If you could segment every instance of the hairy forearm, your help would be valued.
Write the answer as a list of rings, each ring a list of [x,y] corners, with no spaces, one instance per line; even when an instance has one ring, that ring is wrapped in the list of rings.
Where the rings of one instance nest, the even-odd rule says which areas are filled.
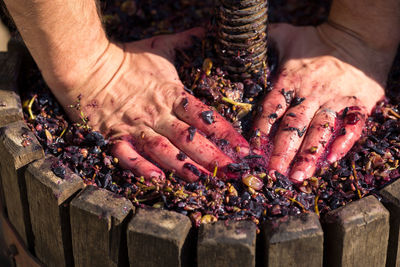
[[[78,76],[86,75],[88,69],[96,68],[97,62],[103,53],[108,49],[110,45],[105,34],[99,17],[95,0],[75,0],[71,1],[61,0],[5,0],[5,3],[19,30],[28,48],[50,86],[54,88],[60,88],[67,89],[71,86],[81,86],[73,83],[78,80]]]
[[[352,31],[359,36],[359,38],[372,47],[378,49],[391,49],[396,48],[400,40],[400,0],[334,0],[332,4],[329,20]]]

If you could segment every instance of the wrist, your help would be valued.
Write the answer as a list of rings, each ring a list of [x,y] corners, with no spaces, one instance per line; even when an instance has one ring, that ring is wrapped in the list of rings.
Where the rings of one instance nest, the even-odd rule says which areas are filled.
[[[89,60],[78,63],[72,69],[63,69],[57,74],[53,72],[47,77],[46,81],[53,92],[64,107],[74,103],[80,94],[84,99],[89,99],[96,95],[98,91],[99,91],[106,87],[114,79],[122,65],[125,57],[125,54],[122,45],[110,42],[98,47],[100,47]]]
[[[74,1],[54,0],[5,0],[6,5],[16,24],[26,44],[49,86],[54,92],[57,91],[67,92],[79,86],[80,82],[88,79],[103,57],[110,49],[110,43],[103,29],[97,10],[96,1],[92,0],[78,0]]]
[[[83,47],[78,45],[73,49],[50,54],[46,62],[40,63],[40,60],[37,60],[43,76],[49,86],[52,90],[68,92],[80,86],[79,84],[88,79],[93,74],[91,73],[101,60],[107,54],[111,44],[104,35],[104,38],[98,37],[94,38],[87,50]]]

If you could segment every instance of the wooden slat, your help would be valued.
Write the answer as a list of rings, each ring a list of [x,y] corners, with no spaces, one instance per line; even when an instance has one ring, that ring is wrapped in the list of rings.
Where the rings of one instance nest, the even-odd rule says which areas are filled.
[[[88,186],[71,201],[70,208],[70,214],[72,241],[75,267],[100,266],[105,266],[109,267],[127,264],[128,258],[126,248],[126,222],[134,208],[130,201],[104,189],[100,189],[92,186]]]
[[[262,244],[264,252],[262,256],[264,266],[296,266],[313,267],[322,266],[323,260],[323,233],[318,216],[314,213],[307,213],[296,216],[291,216],[287,221],[278,223],[271,222],[267,222],[263,225],[262,232]]]
[[[18,121],[23,119],[21,103],[20,99],[17,93],[17,80],[18,74],[20,70],[21,54],[17,49],[14,49],[15,45],[11,45],[11,52],[6,53],[4,52],[0,52],[0,127],[12,122]],[[0,172],[0,206],[1,212],[5,212],[4,202],[5,203],[3,190],[2,186],[1,171]]]
[[[387,209],[389,210],[390,214],[390,230],[388,247],[387,256],[387,262],[386,266],[400,266],[400,219],[400,180],[398,180],[393,183],[389,185],[384,188],[379,192],[382,197],[382,202]]]
[[[57,177],[51,169],[51,165],[59,159],[52,156],[47,156],[46,159],[39,160],[34,162],[29,165],[26,171],[26,179],[27,193],[29,204],[30,215],[34,237],[34,250],[38,258],[47,266],[71,266],[73,262],[72,245],[69,212],[69,203],[72,197],[80,190],[84,187],[82,179],[78,176],[69,171],[64,179]]]
[[[11,90],[12,88],[10,84],[1,85],[0,83],[0,126],[3,126],[11,122],[13,122],[24,119],[23,118],[21,104],[19,96],[14,92]]]
[[[24,174],[25,170],[25,166],[33,161],[44,157],[44,153],[38,141],[34,135],[27,127],[24,122],[18,121],[0,128],[0,157],[2,184],[4,190],[5,202],[7,209],[8,218],[27,246],[32,249],[32,234],[26,190],[26,186]]]
[[[198,266],[201,267],[226,267],[230,266],[234,267],[249,266],[255,266],[256,227],[255,223],[248,221],[226,221],[219,221],[213,224],[204,224],[200,226],[197,251],[198,259]]]
[[[12,122],[24,119],[23,118],[21,103],[20,98],[17,91],[17,81],[21,59],[20,54],[15,51],[11,53],[0,52],[0,118],[0,127]]]
[[[137,213],[128,225],[128,231],[127,235],[128,241],[128,250],[130,266],[141,267],[154,267],[158,266],[169,267],[175,267],[184,266],[187,262],[185,257],[191,251],[188,251],[189,242],[188,235],[191,228],[191,223],[188,217],[175,212],[158,209],[139,209]]]
[[[15,266],[20,267],[43,267],[43,264],[36,259],[27,249],[22,240],[17,236],[14,228],[9,221],[4,218],[4,216],[0,215],[0,233],[4,239],[5,244],[0,244],[5,246],[0,248],[0,249],[4,250],[2,252],[8,253],[12,252],[12,255],[10,255],[10,261],[6,264],[2,265],[0,260],[0,266],[5,267],[9,266],[11,267],[10,263],[15,263]]]
[[[372,195],[330,212],[326,215],[323,221],[323,227],[325,235],[325,254],[324,265],[337,267],[342,266],[346,267],[361,266],[359,267],[372,266],[376,267],[385,266],[389,233],[389,213],[381,203]]]

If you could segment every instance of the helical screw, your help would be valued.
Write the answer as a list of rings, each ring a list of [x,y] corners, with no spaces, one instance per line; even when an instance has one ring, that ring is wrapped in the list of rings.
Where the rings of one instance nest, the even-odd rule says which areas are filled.
[[[266,68],[267,48],[267,35],[268,5],[267,0],[219,0],[217,8],[218,40],[216,49],[219,56],[228,71],[234,76],[251,77],[254,72],[262,71]]]

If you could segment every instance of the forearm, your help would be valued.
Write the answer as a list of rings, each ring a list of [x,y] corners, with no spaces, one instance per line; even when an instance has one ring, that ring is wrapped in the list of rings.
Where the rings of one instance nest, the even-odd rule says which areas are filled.
[[[87,75],[87,70],[95,68],[102,54],[109,49],[109,43],[102,27],[98,14],[95,0],[75,0],[71,1],[59,0],[5,0],[6,5],[18,28],[27,46],[50,86],[60,90],[73,86],[83,86],[75,83],[76,80],[84,81],[81,76]]]
[[[359,38],[372,47],[378,49],[396,49],[400,40],[400,0],[333,0],[329,20],[352,31],[359,36]]]

